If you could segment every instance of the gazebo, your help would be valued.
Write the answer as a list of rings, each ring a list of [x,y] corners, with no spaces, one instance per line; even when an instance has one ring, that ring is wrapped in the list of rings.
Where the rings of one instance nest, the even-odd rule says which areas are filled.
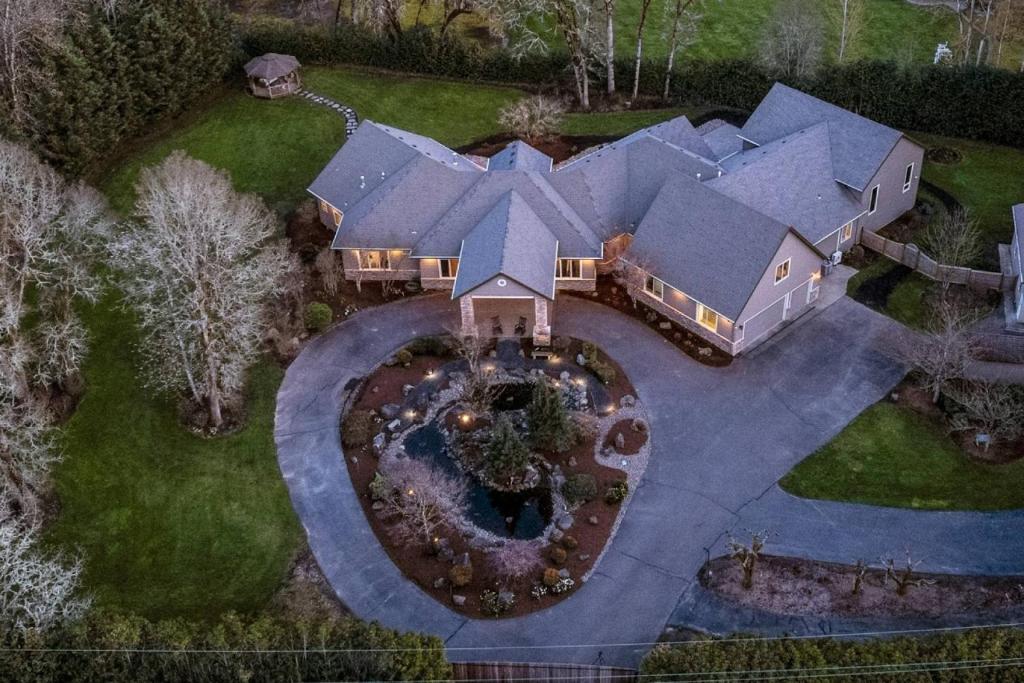
[[[253,96],[271,99],[292,94],[300,89],[301,83],[298,71],[300,64],[294,56],[272,53],[268,53],[248,61],[244,67],[248,79],[250,92]]]

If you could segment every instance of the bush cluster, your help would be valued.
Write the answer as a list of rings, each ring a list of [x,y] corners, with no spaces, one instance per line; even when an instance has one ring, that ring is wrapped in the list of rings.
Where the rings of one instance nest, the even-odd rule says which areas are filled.
[[[177,619],[153,623],[137,616],[118,615],[95,611],[81,623],[40,634],[7,634],[0,657],[0,680],[16,683],[70,683],[104,681],[111,683],[141,683],[171,681],[249,681],[253,683],[310,680],[450,680],[451,670],[439,638],[411,633],[404,634],[353,619],[317,623],[225,615],[216,623],[198,623]]]
[[[342,426],[342,442],[345,447],[358,448],[370,444],[378,430],[376,415],[370,410],[357,410],[349,413],[344,420]]]
[[[333,317],[333,313],[331,309],[327,304],[320,302],[312,302],[308,304],[305,313],[305,324],[308,330],[312,332],[320,332],[326,329],[330,324]]]
[[[618,504],[625,500],[629,491],[629,487],[627,481],[623,480],[619,480],[609,485],[605,493],[605,502],[610,505]]]
[[[593,499],[597,494],[597,485],[595,479],[592,475],[583,473],[569,475],[562,486],[562,493],[566,500],[571,505],[575,505],[584,503]]]
[[[449,579],[453,587],[459,588],[467,586],[472,582],[473,576],[473,568],[472,564],[465,564],[463,565],[454,565],[449,570]]]
[[[452,346],[450,340],[437,336],[418,337],[408,344],[405,348],[408,352],[415,356],[433,356],[444,357],[452,354]]]
[[[809,78],[788,80],[789,85],[893,127],[1024,147],[1024,85],[1024,74],[982,66],[903,65],[890,61],[866,60],[825,66]],[[517,60],[502,48],[485,50],[449,35],[443,41],[426,27],[407,31],[398,39],[375,35],[361,27],[344,26],[334,33],[319,27],[302,27],[286,22],[269,20],[250,23],[241,32],[242,47],[250,56],[269,51],[293,53],[306,64],[353,64],[469,80],[570,87],[571,74],[565,53],[554,51]],[[676,66],[670,96],[672,103],[706,104],[752,111],[777,79],[755,60],[745,58],[722,60],[687,60]],[[660,98],[664,84],[665,62],[649,61],[641,69],[640,94]],[[631,83],[633,61],[625,56],[616,61],[616,74],[622,83]]]

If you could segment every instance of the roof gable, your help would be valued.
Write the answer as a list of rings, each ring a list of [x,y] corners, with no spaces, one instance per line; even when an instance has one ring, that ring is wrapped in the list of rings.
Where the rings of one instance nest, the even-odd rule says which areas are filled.
[[[902,135],[898,131],[777,82],[758,106],[741,130],[742,137],[756,144],[764,144],[825,121],[830,124],[832,154],[837,180],[858,190],[864,189]]]
[[[488,171],[507,170],[527,170],[547,173],[552,170],[553,162],[552,158],[520,140],[515,140],[498,153],[491,157],[487,169]]]
[[[502,274],[550,300],[554,298],[554,281],[558,242],[541,220],[515,191],[509,191],[501,197],[464,239],[460,251],[460,263],[452,293],[453,298],[463,295]]]

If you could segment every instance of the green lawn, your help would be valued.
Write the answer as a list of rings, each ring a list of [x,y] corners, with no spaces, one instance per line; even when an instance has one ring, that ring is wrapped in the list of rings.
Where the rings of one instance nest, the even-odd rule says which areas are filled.
[[[283,373],[275,366],[262,362],[251,372],[246,428],[233,435],[212,439],[199,438],[180,426],[173,403],[154,397],[137,378],[137,335],[132,319],[118,308],[112,295],[85,313],[93,345],[84,369],[88,392],[61,436],[66,457],[53,474],[62,507],[47,539],[66,548],[79,548],[86,559],[85,584],[101,606],[133,611],[154,618],[177,616],[205,618],[230,610],[249,612],[262,609],[284,577],[303,536],[277,467],[272,436],[275,394]]]
[[[966,207],[970,209],[978,220],[986,241],[985,265],[992,268],[998,264],[995,244],[1008,242],[1012,236],[1011,206],[1024,200],[1024,150],[977,142],[911,132],[912,137],[928,147],[950,147],[959,151],[963,158],[959,163],[944,165],[925,160],[923,178],[952,194]]]
[[[1003,465],[985,465],[970,461],[945,432],[942,426],[906,408],[888,403],[879,403],[865,411],[831,442],[799,464],[782,479],[780,484],[788,492],[803,497],[922,509],[975,510],[1010,509],[1024,506],[1024,461]]]
[[[899,282],[892,291],[880,311],[892,318],[912,328],[924,329],[928,322],[928,312],[924,298],[932,288],[938,286],[934,282],[917,273],[911,273]],[[847,283],[847,293],[852,297],[859,300],[857,294],[859,288],[869,281],[883,276],[898,266],[895,261],[879,256],[874,262],[858,271]]]

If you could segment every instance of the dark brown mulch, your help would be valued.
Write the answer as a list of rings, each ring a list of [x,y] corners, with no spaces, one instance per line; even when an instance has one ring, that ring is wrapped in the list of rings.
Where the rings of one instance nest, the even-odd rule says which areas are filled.
[[[728,558],[715,558],[701,573],[705,587],[734,602],[780,614],[825,616],[830,615],[857,616],[900,616],[909,615],[931,617],[973,613],[1017,606],[1024,603],[1024,577],[979,577],[919,574],[915,576],[935,583],[909,587],[905,596],[898,595],[893,583],[884,581],[885,569],[868,569],[859,595],[852,594],[855,571],[852,566],[776,556],[762,556],[757,565],[752,589],[746,590],[741,587],[742,571],[737,562]],[[905,557],[894,557],[897,572],[905,563]]]
[[[485,618],[481,611],[480,596],[484,590],[510,589],[516,593],[515,606],[501,618],[521,616],[550,606],[570,596],[580,585],[579,580],[593,565],[605,545],[618,512],[619,505],[607,505],[603,498],[607,486],[626,478],[621,471],[601,466],[593,459],[594,439],[587,439],[562,454],[544,454],[550,463],[560,465],[565,474],[586,473],[594,476],[598,484],[598,497],[573,512],[575,523],[566,535],[574,538],[579,545],[573,550],[566,549],[568,560],[557,568],[566,568],[577,583],[575,589],[560,595],[548,595],[538,600],[528,595],[532,585],[543,572],[516,582],[501,580],[489,566],[485,552],[471,548],[461,535],[452,531],[443,532],[457,556],[468,552],[474,569],[471,585],[456,589],[448,585],[434,588],[435,579],[447,577],[450,564],[431,554],[425,545],[413,546],[398,543],[390,536],[387,525],[372,508],[369,485],[377,469],[377,460],[370,448],[348,449],[346,460],[349,473],[365,514],[379,541],[397,567],[422,590],[451,609],[475,618]],[[446,359],[419,355],[408,368],[397,366],[379,368],[367,378],[354,404],[353,409],[377,409],[401,395],[401,386],[423,380],[425,369],[440,366]],[[633,387],[616,366],[619,375],[608,391],[617,396],[633,392]],[[467,602],[461,607],[455,606],[450,599],[453,593],[465,596]],[[559,370],[556,366],[548,373],[556,377]],[[597,517],[597,524],[589,524],[588,518]],[[545,566],[554,567],[547,559]]]
[[[658,313],[639,300],[635,307],[624,286],[616,284],[611,276],[599,276],[597,280],[597,288],[595,292],[568,292],[569,294],[601,303],[609,306],[624,314],[638,319],[696,361],[712,367],[724,367],[730,365],[733,359],[730,355],[716,348],[697,335]],[[701,349],[710,349],[710,355],[701,355]],[[667,328],[661,326],[667,323]]]
[[[638,432],[632,428],[632,420],[627,419],[615,423],[609,432],[604,444],[606,446],[614,446],[615,440],[618,434],[622,434],[624,439],[624,448],[615,448],[616,453],[623,455],[632,455],[637,453],[648,440],[648,436],[646,432]]]
[[[614,141],[619,138],[610,136],[555,136],[535,141],[525,141],[533,147],[548,155],[557,164],[589,148]],[[460,153],[486,157],[490,157],[498,153],[518,137],[505,133],[495,135],[466,145],[455,150]]]
[[[925,155],[926,159],[931,162],[940,164],[949,165],[959,163],[962,159],[962,155],[959,150],[948,147],[934,147],[927,149]]]

